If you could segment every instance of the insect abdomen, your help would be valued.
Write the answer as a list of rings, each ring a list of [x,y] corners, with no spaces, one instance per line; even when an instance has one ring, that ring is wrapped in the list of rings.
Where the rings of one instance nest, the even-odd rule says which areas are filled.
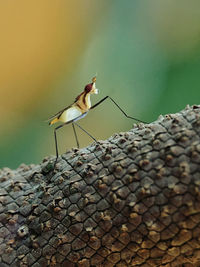
[[[82,113],[79,109],[75,107],[72,107],[63,112],[59,119],[60,120],[58,121],[65,122],[73,120],[82,115]]]

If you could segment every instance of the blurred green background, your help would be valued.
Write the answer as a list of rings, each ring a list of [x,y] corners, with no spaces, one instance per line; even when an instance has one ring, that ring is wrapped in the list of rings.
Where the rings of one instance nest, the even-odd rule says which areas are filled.
[[[100,94],[92,96],[92,104],[96,102],[106,95],[112,96],[128,114],[143,120],[150,122],[156,119],[160,114],[173,113],[182,109],[188,104],[198,104],[200,95],[200,0],[150,0],[100,0],[79,0],[75,1],[61,0],[37,0],[31,1],[20,0],[16,1],[0,1],[0,115],[0,167],[16,168],[21,163],[38,163],[47,155],[55,154],[55,148],[53,134],[53,127],[49,127],[45,120],[64,107],[72,103],[85,86],[97,72],[97,86],[100,90]],[[102,140],[107,138],[116,132],[129,130],[132,126],[133,122],[127,119],[108,101],[89,113],[87,117],[78,122],[95,137]],[[76,145],[70,124],[58,132],[59,149],[62,153]],[[92,142],[88,136],[77,129],[81,148]]]

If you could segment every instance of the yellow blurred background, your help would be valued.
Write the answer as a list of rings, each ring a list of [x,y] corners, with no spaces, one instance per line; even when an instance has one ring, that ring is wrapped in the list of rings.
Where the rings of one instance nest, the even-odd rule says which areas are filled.
[[[163,1],[157,0],[148,1],[132,0],[121,1],[117,0],[79,0],[75,1],[61,0],[39,0],[32,1],[20,0],[16,1],[0,1],[0,124],[0,167],[8,166],[15,169],[20,163],[39,163],[45,155],[55,154],[55,148],[52,128],[44,120],[72,102],[97,71],[97,86],[100,90],[100,95],[92,97],[92,104],[96,102],[106,95],[112,96],[128,114],[143,120],[151,122],[161,114],[172,113],[184,108],[188,104],[198,104],[200,93],[200,2],[196,0],[167,0]],[[104,139],[116,132],[129,130],[134,122],[126,119],[108,100],[96,109],[90,112],[86,118],[79,123],[97,139]],[[59,149],[61,154],[76,145],[70,124],[58,132]],[[77,129],[81,147],[85,146],[92,142],[89,137]]]

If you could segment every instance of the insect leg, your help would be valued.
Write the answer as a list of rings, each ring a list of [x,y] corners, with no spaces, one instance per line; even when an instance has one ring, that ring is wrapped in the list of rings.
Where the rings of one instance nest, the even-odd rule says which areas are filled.
[[[122,108],[111,98],[111,97],[107,96],[105,97],[98,102],[90,108],[92,109],[96,107],[107,99],[109,98],[116,106],[126,117],[137,121],[139,122],[146,123],[148,122],[145,122],[136,118],[130,116],[126,114]]]
[[[83,114],[74,119],[64,123],[60,125],[55,128],[54,129],[54,137],[55,141],[56,153],[56,159],[54,165],[55,166],[57,162],[59,154],[58,152],[58,148],[57,137],[56,131],[66,125],[72,123],[76,123],[73,121],[80,119],[86,115],[88,113],[83,113]],[[92,136],[90,137],[93,138],[95,140]],[[77,144],[78,146],[78,141]]]
[[[103,102],[108,98],[110,97],[108,96],[105,97],[98,102],[89,109],[92,109],[96,107]]]
[[[72,123],[73,129],[76,141],[77,145],[77,148],[79,148],[79,144],[78,139],[75,128],[74,123],[73,121]]]
[[[65,125],[66,124],[63,124],[55,128],[54,129],[54,137],[55,141],[56,153],[56,159],[54,165],[54,167],[57,162],[59,154],[58,153],[58,149],[57,138],[56,131]]]
[[[96,142],[98,141],[89,133],[78,124],[76,122],[72,122],[77,126],[89,136]]]

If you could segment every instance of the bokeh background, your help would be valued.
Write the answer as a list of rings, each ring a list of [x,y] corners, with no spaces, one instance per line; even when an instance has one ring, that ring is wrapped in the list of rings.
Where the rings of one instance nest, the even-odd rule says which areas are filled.
[[[100,90],[100,95],[91,97],[94,104],[106,95],[112,96],[128,114],[149,122],[153,121],[161,114],[177,112],[188,104],[198,104],[200,95],[200,0],[150,0],[78,0],[74,1],[64,0],[19,0],[17,1],[0,1],[0,167],[16,168],[21,163],[38,163],[47,155],[55,154],[55,149],[53,135],[53,127],[49,127],[45,120],[64,107],[72,103],[85,86],[97,72],[97,86]],[[132,126],[133,122],[127,119],[108,101],[89,113],[85,119],[81,120],[80,124],[98,139],[104,140],[116,132],[129,130]],[[71,126],[63,127],[58,134],[60,154],[76,145]],[[82,148],[92,141],[78,129],[77,130]]]

